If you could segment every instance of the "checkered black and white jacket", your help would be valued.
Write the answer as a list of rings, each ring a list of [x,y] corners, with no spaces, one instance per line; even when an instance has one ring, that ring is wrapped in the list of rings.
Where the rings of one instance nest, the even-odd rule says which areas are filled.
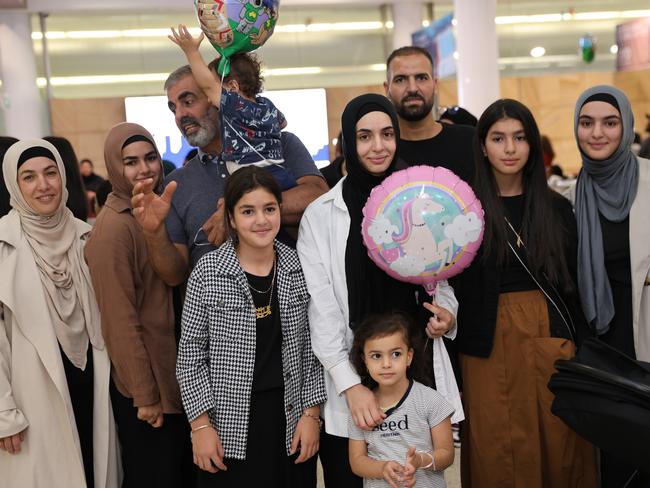
[[[181,390],[183,404],[190,422],[207,410],[212,424],[218,432],[227,458],[245,459],[248,431],[249,409],[256,349],[256,322],[255,309],[247,281],[230,240],[217,249],[203,256],[194,269],[189,280],[182,318],[182,329],[177,364],[177,375]],[[322,367],[312,351],[308,318],[309,295],[300,263],[294,250],[276,241],[277,261],[277,289],[282,332],[282,357],[284,373],[284,400],[286,419],[286,442],[287,454],[298,421],[304,409],[325,403],[326,397]]]

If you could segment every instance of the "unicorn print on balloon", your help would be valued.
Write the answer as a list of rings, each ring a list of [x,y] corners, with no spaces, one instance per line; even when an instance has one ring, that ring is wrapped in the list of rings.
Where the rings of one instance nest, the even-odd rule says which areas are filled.
[[[419,169],[417,174],[412,167],[410,172],[418,175],[426,170],[427,180],[419,177],[416,181],[404,181],[409,173],[390,176],[398,181],[388,183],[390,191],[386,188],[374,190],[364,210],[364,223],[362,227],[365,242],[371,257],[380,267],[397,278],[433,286],[435,282],[458,273],[469,264],[479,247],[483,230],[483,210],[466,183],[444,168]]]
[[[425,194],[404,204],[401,209],[401,230],[383,215],[373,219],[368,229],[368,233],[376,243],[385,245],[393,243],[398,245],[386,248],[380,254],[389,264],[391,269],[403,276],[415,276],[424,272],[429,264],[434,263],[430,270],[435,274],[443,267],[451,263],[453,258],[454,246],[462,247],[479,239],[483,224],[474,212],[470,212],[466,215],[458,215],[449,223],[449,219],[444,216],[429,225],[425,219],[428,214],[434,216],[445,211],[445,207],[435,202],[429,195]],[[438,241],[434,235],[435,229],[440,229],[445,238]]]
[[[445,210],[443,206],[434,201],[426,194],[406,203],[402,208],[402,230],[400,234],[393,236],[393,240],[401,246],[401,257],[391,263],[391,267],[400,274],[409,275],[416,275],[424,272],[428,263],[439,263],[438,269],[452,260],[452,241],[447,238],[438,242],[429,228],[425,219],[426,214],[434,215],[439,214]]]

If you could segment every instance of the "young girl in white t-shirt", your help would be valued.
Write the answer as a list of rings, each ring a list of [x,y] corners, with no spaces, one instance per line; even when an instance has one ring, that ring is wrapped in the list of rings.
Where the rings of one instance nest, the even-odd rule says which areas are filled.
[[[371,388],[387,418],[370,431],[359,429],[351,419],[349,426],[349,454],[351,468],[355,474],[364,478],[364,488],[387,487],[446,487],[443,471],[454,462],[454,450],[450,418],[454,411],[452,406],[436,391],[412,379],[411,363],[413,359],[414,349],[409,333],[409,318],[400,312],[367,317],[356,331],[350,358],[365,385]]]

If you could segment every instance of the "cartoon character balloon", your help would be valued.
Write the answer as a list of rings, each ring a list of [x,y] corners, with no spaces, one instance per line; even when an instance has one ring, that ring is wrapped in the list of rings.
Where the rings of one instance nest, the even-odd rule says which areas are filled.
[[[363,210],[362,233],[369,255],[378,266],[396,279],[424,285],[425,289],[433,295],[437,281],[454,276],[467,267],[474,258],[481,244],[484,226],[484,212],[480,203],[469,186],[450,170],[442,167],[415,166],[394,173],[373,189]]]
[[[221,60],[218,69],[219,74],[226,76],[229,71],[229,59],[234,53],[252,51],[263,45],[273,32],[278,18],[279,0],[195,0],[195,5],[199,21],[202,29],[208,39],[221,56]]]

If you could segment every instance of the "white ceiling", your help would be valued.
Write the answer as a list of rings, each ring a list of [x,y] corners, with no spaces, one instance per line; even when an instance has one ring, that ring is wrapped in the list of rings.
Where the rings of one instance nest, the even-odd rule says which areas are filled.
[[[151,8],[167,10],[181,10],[193,4],[192,0],[140,0],[136,2],[128,0],[105,0],[101,1],[75,0],[27,0],[27,10],[34,12],[44,11],[55,12],[103,11],[121,11],[144,10]],[[376,0],[356,0],[352,1],[340,0],[281,0],[281,5],[285,7],[304,6],[326,6],[331,7],[343,5],[350,6],[355,6],[403,3],[422,3],[415,0],[384,0],[380,2]],[[451,4],[453,0],[439,0],[436,4]],[[0,0],[0,9],[2,6],[2,0]]]
[[[277,31],[259,53],[268,69],[318,67],[321,73],[311,75],[267,76],[267,89],[325,86],[348,86],[380,83],[385,73],[375,66],[384,62],[392,33],[389,28],[364,31],[284,33]],[[608,52],[615,39],[615,28],[621,19],[605,19],[594,21],[566,21],[554,23],[528,23],[497,26],[502,76],[555,71],[598,70],[614,70],[616,57]],[[48,40],[53,78],[68,79],[73,76],[143,74],[165,74],[185,62],[182,53],[164,36],[155,37],[104,39],[64,39]],[[47,31],[84,31],[165,28],[178,23],[196,24],[192,0],[28,0],[28,9],[32,12],[48,12]],[[280,25],[322,23],[382,21],[391,20],[391,8],[382,8],[377,0],[281,0]],[[575,0],[571,2],[556,0],[538,1],[513,0],[497,2],[497,15],[504,16],[576,12],[639,10],[650,8],[648,0],[595,1]],[[60,97],[79,97],[156,94],[162,93],[162,81],[156,81],[75,86],[54,86],[54,95]],[[599,41],[596,61],[588,66],[578,59],[578,39],[588,31]],[[453,0],[439,0],[420,7],[426,20],[432,11],[436,19],[452,11]],[[530,48],[540,45],[545,47],[547,56],[535,60],[529,57]],[[35,40],[34,45],[41,77],[42,56],[41,41]],[[410,3],[403,0],[384,0],[381,4]],[[40,31],[36,13],[33,19],[33,30]],[[205,58],[213,54],[208,44],[203,51]]]

